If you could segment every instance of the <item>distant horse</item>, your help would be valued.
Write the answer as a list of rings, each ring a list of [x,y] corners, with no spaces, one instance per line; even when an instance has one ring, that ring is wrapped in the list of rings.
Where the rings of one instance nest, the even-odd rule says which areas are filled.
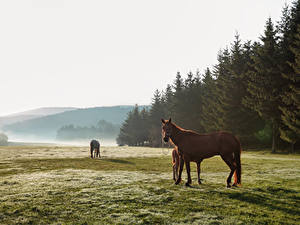
[[[177,149],[178,148],[174,148],[172,152],[172,161],[173,175],[173,179],[175,182],[178,178],[179,161],[179,155]]]
[[[199,134],[193,131],[183,129],[171,122],[171,118],[166,121],[162,119],[162,129],[164,137],[163,138],[165,142],[169,142],[169,138],[177,147],[180,158],[179,175],[175,183],[175,184],[179,184],[181,181],[181,177],[184,164],[185,163],[188,177],[187,181],[186,186],[190,186],[191,182],[192,182],[190,174],[190,162],[196,162],[197,166],[198,182],[201,185],[200,174],[200,165],[203,159],[209,158],[216,155],[220,155],[221,157],[229,167],[231,171],[227,179],[227,187],[231,187],[231,180],[234,173],[234,187],[241,183],[241,163],[240,159],[241,151],[241,147],[240,143],[237,138],[233,135],[227,132],[218,132],[210,134]]]
[[[93,158],[93,151],[94,153],[94,158],[99,157],[100,159],[100,143],[96,140],[92,140],[90,143],[90,148],[91,158]]]

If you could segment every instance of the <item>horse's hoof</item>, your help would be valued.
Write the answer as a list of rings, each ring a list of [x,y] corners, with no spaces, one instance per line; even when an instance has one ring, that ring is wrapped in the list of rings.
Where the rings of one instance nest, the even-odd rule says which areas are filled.
[[[179,181],[178,179],[175,183],[175,185],[177,185],[181,182],[181,178]]]
[[[227,188],[231,188],[231,185],[229,184],[227,184]]]
[[[198,181],[199,186],[201,184],[203,183],[200,181]]]
[[[190,183],[186,182],[188,183],[185,183],[186,188],[187,187],[191,187]]]

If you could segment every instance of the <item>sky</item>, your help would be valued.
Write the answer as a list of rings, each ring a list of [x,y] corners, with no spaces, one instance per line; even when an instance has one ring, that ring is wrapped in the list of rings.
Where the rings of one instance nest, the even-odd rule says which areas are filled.
[[[41,107],[77,107],[84,108],[88,107],[138,104],[143,105],[150,104],[155,90],[162,90],[174,81],[177,71],[180,71],[184,78],[188,72],[204,71],[208,67],[212,67],[216,62],[218,51],[233,42],[236,32],[238,32],[242,41],[252,40],[257,41],[264,30],[265,22],[269,16],[275,22],[280,20],[282,7],[292,1],[276,0],[211,0],[207,1],[195,0],[58,0],[0,0],[0,116]]]

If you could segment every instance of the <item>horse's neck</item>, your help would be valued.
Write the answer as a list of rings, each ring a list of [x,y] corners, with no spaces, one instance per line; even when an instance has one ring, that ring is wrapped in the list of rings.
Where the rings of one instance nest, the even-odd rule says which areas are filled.
[[[173,143],[177,146],[178,146],[178,142],[180,141],[181,135],[183,132],[183,131],[174,125],[173,126],[171,139]]]

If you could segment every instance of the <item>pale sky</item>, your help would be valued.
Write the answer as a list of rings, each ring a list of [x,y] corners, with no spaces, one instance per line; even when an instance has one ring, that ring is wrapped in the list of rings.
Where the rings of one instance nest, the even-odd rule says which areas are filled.
[[[60,106],[71,107],[86,107],[137,104],[141,105],[150,103],[156,89],[161,90],[174,81],[177,70],[185,76],[189,71],[195,72],[198,68],[202,73],[206,67],[212,67],[216,62],[217,54],[219,50],[229,45],[234,40],[234,36],[237,31],[242,40],[257,40],[264,30],[265,22],[269,16],[276,22],[280,19],[282,7],[291,1],[279,0],[174,0],[14,0],[0,0],[0,116],[40,107],[55,107]]]

